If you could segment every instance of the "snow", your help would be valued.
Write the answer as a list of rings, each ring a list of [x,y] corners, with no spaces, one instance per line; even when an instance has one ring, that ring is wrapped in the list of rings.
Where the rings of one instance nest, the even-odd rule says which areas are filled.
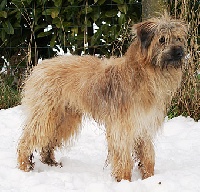
[[[193,119],[180,116],[171,120],[165,119],[163,130],[158,135],[155,142],[156,160],[155,171],[155,175],[142,181],[137,167],[133,169],[132,183],[124,180],[118,183],[110,176],[110,167],[105,164],[107,152],[104,128],[96,125],[94,121],[86,120],[83,127],[82,132],[77,141],[69,148],[56,152],[56,159],[63,164],[63,168],[57,167],[49,167],[41,163],[37,154],[34,159],[36,163],[33,171],[27,173],[22,171],[17,168],[17,155],[16,150],[18,141],[22,131],[22,123],[25,115],[21,106],[0,111],[0,192],[67,192],[156,192],[200,192],[200,121],[196,123]]]

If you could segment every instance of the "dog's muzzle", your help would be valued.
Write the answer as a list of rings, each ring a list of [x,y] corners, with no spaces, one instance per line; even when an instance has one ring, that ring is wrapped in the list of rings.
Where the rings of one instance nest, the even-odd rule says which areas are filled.
[[[173,46],[175,47],[171,47],[171,48],[168,52],[163,55],[161,65],[163,69],[166,68],[170,67],[169,66],[177,68],[181,67],[183,63],[183,60],[185,56],[184,50],[182,46]]]

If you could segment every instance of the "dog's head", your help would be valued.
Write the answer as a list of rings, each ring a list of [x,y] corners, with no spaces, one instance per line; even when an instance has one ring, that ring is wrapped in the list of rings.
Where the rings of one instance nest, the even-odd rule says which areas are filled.
[[[140,45],[141,53],[152,65],[161,67],[162,69],[164,68],[173,67],[177,68],[181,66],[185,57],[185,52],[187,32],[187,28],[185,24],[181,21],[173,20],[166,15],[159,19],[152,19],[135,25],[134,28],[136,31],[137,38]]]

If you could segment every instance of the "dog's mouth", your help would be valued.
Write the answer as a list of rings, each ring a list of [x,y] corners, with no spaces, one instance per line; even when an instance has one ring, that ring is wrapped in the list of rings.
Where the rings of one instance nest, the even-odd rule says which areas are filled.
[[[183,63],[183,59],[178,59],[180,60],[166,60],[162,62],[161,67],[163,69],[171,67],[178,68],[180,68],[181,67]]]

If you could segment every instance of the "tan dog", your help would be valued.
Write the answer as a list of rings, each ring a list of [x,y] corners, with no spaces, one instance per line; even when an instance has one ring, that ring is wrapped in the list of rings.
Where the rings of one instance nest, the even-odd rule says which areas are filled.
[[[41,152],[41,161],[49,165],[58,165],[54,157],[54,150],[62,146],[63,143],[72,141],[79,132],[81,125],[83,115],[92,117],[99,123],[105,125],[108,144],[108,157],[111,164],[112,174],[118,182],[123,179],[131,180],[131,173],[133,166],[133,159],[140,161],[139,166],[143,179],[148,177],[154,175],[155,156],[154,151],[153,140],[157,132],[161,126],[166,113],[166,108],[181,82],[181,78],[182,74],[181,67],[184,61],[184,52],[186,33],[187,33],[186,26],[181,22],[170,19],[167,15],[159,19],[153,19],[134,25],[136,36],[126,53],[122,58],[101,59],[91,56],[62,56],[51,59],[45,60],[34,68],[32,73],[25,83],[24,92],[22,103],[25,106],[27,115],[23,132],[18,148],[18,163],[21,170],[28,171],[34,168],[34,164],[32,161],[32,154],[35,149]]]

